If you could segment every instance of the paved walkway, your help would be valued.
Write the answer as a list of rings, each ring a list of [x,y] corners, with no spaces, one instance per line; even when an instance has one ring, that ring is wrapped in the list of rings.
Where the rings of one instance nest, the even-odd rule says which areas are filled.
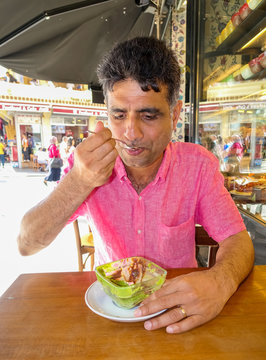
[[[4,169],[0,168],[0,275],[0,296],[4,292],[17,277],[22,273],[55,272],[74,271],[78,271],[78,265],[73,227],[69,225],[60,233],[55,241],[50,246],[39,253],[28,257],[22,257],[17,250],[17,246],[16,239],[19,232],[20,221],[25,212],[48,195],[52,189],[52,186],[44,186],[43,179],[46,174],[32,169],[13,169],[10,164],[6,164]]]

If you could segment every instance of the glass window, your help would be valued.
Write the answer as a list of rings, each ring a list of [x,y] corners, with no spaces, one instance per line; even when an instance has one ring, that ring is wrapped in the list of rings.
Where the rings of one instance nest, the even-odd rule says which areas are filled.
[[[199,22],[199,28],[194,31],[194,40],[192,49],[196,54],[196,65],[192,64],[191,66],[195,74],[195,94],[190,109],[196,109],[196,115],[193,129],[197,135],[195,139],[215,155],[219,161],[220,168],[225,178],[225,185],[241,210],[247,212],[265,225],[266,215],[266,90],[266,0],[247,0],[217,1],[205,0],[197,3],[198,9],[192,9]]]

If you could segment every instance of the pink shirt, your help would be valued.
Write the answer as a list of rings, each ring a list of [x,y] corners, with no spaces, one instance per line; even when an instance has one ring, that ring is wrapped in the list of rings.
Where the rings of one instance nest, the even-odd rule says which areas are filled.
[[[113,173],[108,182],[104,185],[95,189],[73,215],[69,221],[72,221],[80,215],[87,217],[94,237],[96,255],[95,260],[96,265],[131,256],[142,256],[166,268],[177,267],[196,267],[197,263],[195,259],[195,224],[202,224],[210,236],[218,242],[245,229],[243,221],[230,195],[223,185],[223,177],[219,171],[219,162],[215,157],[201,146],[189,143],[170,143],[165,152],[163,160],[155,179],[138,195],[128,178],[123,164],[120,158],[117,158]],[[70,168],[73,164],[73,155],[69,160]]]
[[[48,148],[48,152],[49,158],[58,157],[60,157],[60,154],[58,149],[56,145],[55,144],[51,144]]]

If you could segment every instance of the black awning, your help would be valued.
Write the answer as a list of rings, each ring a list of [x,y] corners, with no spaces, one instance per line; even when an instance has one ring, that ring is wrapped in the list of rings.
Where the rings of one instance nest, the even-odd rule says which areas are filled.
[[[153,12],[147,7],[138,7],[134,0],[89,0],[85,1],[65,0],[0,0],[0,64],[20,74],[34,78],[58,82],[87,84],[97,87],[98,83],[96,69],[102,55],[112,47],[114,43],[138,36],[149,36],[152,32],[154,16]]]

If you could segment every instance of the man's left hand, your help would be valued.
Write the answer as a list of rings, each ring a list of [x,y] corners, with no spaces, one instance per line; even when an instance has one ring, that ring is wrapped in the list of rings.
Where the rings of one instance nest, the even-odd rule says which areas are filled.
[[[135,316],[145,316],[159,311],[165,309],[169,309],[160,316],[148,320],[144,324],[145,329],[149,330],[153,330],[164,327],[168,333],[181,333],[201,325],[214,318],[220,313],[229,297],[225,284],[221,285],[210,270],[205,271],[193,272],[186,275],[182,275],[166,281],[162,288],[143,301],[141,306],[135,312]]]

